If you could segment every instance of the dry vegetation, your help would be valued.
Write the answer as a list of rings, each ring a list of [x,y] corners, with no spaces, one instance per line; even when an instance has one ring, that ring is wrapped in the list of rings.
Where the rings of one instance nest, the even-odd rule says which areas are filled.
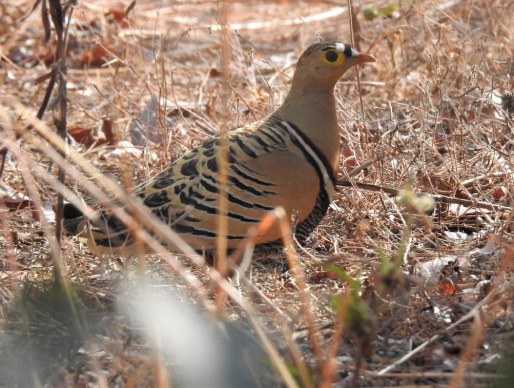
[[[245,272],[227,282],[192,259],[169,254],[132,258],[94,256],[75,238],[63,238],[60,249],[53,243],[59,159],[47,145],[57,146],[34,117],[42,105],[57,48],[55,30],[46,44],[40,8],[19,24],[14,24],[32,8],[33,1],[0,2],[0,126],[3,163],[0,229],[0,386],[322,386],[512,386],[514,305],[512,277],[514,254],[514,122],[514,3],[509,0],[383,0],[354,2],[354,43],[378,62],[358,68],[360,85],[354,70],[337,86],[344,152],[339,176],[355,185],[340,188],[327,215],[305,248],[288,257],[257,257]],[[241,125],[272,112],[286,94],[297,56],[317,39],[350,41],[350,24],[345,1],[262,1],[219,3],[212,0],[138,2],[126,16],[127,2],[78,1],[71,18],[66,56],[68,105],[66,125],[71,138],[65,185],[91,205],[106,200],[90,189],[113,195],[107,177],[127,189],[159,171],[188,148],[214,135],[221,127]],[[54,133],[62,117],[55,89],[42,121]],[[230,52],[229,90],[223,74],[222,52]],[[229,7],[225,46],[221,26],[223,6]],[[392,191],[410,186],[423,197]],[[372,21],[364,17],[369,6],[378,9]],[[355,183],[373,184],[367,191]]]

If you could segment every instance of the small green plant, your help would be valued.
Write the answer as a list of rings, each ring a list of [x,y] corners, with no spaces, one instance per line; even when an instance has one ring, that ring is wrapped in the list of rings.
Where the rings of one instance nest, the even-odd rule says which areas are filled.
[[[373,21],[375,18],[380,17],[390,17],[395,10],[397,9],[398,5],[397,3],[392,3],[386,7],[380,8],[373,4],[373,5],[367,7],[363,9],[364,16],[367,21]]]

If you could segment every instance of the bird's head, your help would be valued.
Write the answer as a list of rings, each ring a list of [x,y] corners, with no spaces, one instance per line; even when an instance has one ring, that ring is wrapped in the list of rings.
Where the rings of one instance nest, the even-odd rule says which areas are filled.
[[[302,55],[299,60],[293,81],[293,86],[296,82],[303,86],[322,87],[332,88],[348,69],[358,64],[376,61],[373,57],[367,54],[361,53],[356,50],[349,45],[338,42],[326,42],[311,45]]]

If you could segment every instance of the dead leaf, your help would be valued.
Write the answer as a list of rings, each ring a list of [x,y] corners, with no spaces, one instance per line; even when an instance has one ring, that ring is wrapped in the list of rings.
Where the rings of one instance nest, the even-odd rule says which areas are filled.
[[[0,183],[0,203],[3,203],[6,208],[10,211],[21,210],[31,205],[31,201],[29,197],[13,189],[9,186],[1,182]]]
[[[309,278],[310,281],[317,282],[327,279],[335,280],[339,279],[339,277],[335,272],[331,271],[320,271],[311,275]]]
[[[498,199],[502,198],[507,194],[507,190],[505,186],[499,186],[491,192],[491,194],[493,197],[493,198],[498,200]]]
[[[490,234],[487,241],[486,245],[481,249],[480,248],[479,253],[487,255],[493,254],[501,244],[502,240],[501,236],[496,235],[494,234]]]
[[[138,148],[128,141],[119,141],[114,149],[110,150],[104,154],[104,158],[110,158],[114,157],[117,158],[123,155],[131,155],[136,158],[140,158],[143,152],[141,148]]]
[[[128,14],[134,6],[134,1],[125,9],[124,4],[120,3],[118,4],[110,5],[108,9],[104,14],[108,20],[114,21],[120,24],[124,28],[129,26],[130,22],[128,16]]]
[[[448,266],[453,266],[457,259],[453,256],[448,256],[446,257],[439,257],[434,259],[427,262],[419,263],[415,265],[414,269],[414,273],[427,279],[433,282],[439,281],[439,279],[444,269]]]
[[[217,78],[222,76],[223,73],[217,69],[213,68],[211,68],[209,72],[209,76],[213,78]]]
[[[91,128],[88,128],[77,126],[68,129],[68,134],[77,142],[84,145],[89,148],[90,147],[96,142],[95,136],[93,135],[92,130]]]
[[[439,290],[442,295],[453,295],[459,290],[457,284],[458,283],[454,280],[458,280],[458,278],[455,274],[451,276],[447,276],[449,277],[443,276],[441,277],[438,283]]]
[[[113,129],[113,124],[112,120],[106,119],[105,118],[102,122],[102,131],[108,144],[111,145],[116,145],[117,143]]]
[[[80,63],[83,65],[87,65],[95,67],[99,67],[107,62],[108,51],[104,45],[97,45],[88,50],[83,52]]]

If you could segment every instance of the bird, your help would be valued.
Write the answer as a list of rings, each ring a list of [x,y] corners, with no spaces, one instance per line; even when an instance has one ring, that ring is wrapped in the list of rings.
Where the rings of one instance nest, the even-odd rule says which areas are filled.
[[[235,250],[259,224],[266,214],[281,206],[289,219],[294,219],[294,235],[299,244],[304,244],[326,214],[335,188],[340,156],[340,137],[336,106],[335,87],[340,78],[353,66],[376,61],[371,55],[359,52],[348,44],[333,41],[315,43],[307,48],[299,58],[289,92],[280,107],[263,119],[226,131],[226,145],[227,154],[226,189],[227,210],[224,214],[227,224],[226,242],[228,250]],[[206,253],[216,252],[218,202],[220,193],[219,160],[221,136],[207,140],[185,153],[152,178],[134,188],[133,193],[154,215],[166,224],[196,251]],[[88,245],[93,252],[126,255],[134,251],[136,237],[109,209],[99,209],[94,225],[84,215],[64,220],[64,228],[70,234],[87,235]],[[265,252],[281,249],[281,230],[276,224],[254,236],[256,249]]]

